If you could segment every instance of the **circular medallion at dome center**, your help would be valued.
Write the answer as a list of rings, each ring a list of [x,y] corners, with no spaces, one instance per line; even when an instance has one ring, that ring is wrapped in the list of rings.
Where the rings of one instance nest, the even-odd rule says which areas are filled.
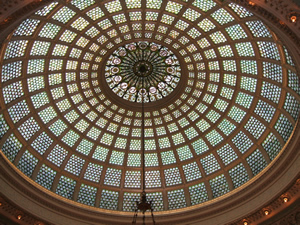
[[[150,75],[151,75],[152,71],[153,71],[153,67],[151,63],[147,61],[141,60],[143,61],[139,61],[134,64],[133,69],[134,74],[141,77],[146,77]]]
[[[171,94],[177,86],[181,76],[181,70],[179,62],[177,58],[173,52],[164,46],[159,45],[155,43],[142,42],[138,42],[125,45],[116,49],[106,62],[105,73],[106,82],[114,93],[126,100],[133,102],[142,102],[142,98],[146,102],[153,102],[161,99]]]

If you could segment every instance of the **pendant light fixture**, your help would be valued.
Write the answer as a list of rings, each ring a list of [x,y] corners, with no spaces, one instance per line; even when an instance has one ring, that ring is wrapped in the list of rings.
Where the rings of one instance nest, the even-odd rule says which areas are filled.
[[[141,211],[143,216],[142,217],[142,224],[145,225],[145,217],[146,219],[145,212],[149,210],[150,210],[153,223],[153,225],[155,225],[154,215],[153,214],[152,201],[147,201],[147,198],[145,188],[145,122],[144,103],[146,92],[147,91],[143,91],[142,94],[142,144],[141,148],[142,162],[142,191],[140,199],[140,201],[136,201],[136,206],[133,219],[132,224],[136,224],[137,219],[138,215],[138,211]],[[145,71],[144,65],[141,64],[139,68],[138,67],[139,72],[144,73]],[[144,90],[145,84],[145,76],[142,76],[142,90]]]

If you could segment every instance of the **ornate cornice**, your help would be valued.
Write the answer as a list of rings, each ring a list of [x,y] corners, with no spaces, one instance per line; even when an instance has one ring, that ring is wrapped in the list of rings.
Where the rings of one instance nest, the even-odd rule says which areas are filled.
[[[0,196],[0,216],[7,218],[4,220],[3,224],[7,225],[16,224],[21,224],[40,225],[52,225],[52,224],[44,222],[43,220],[34,216],[30,213],[25,211],[19,207],[8,200]],[[2,225],[1,220],[0,221],[0,225]],[[6,222],[10,221],[9,222],[9,223]]]
[[[189,218],[193,221],[200,220],[199,216],[212,217],[219,213],[226,217],[226,212],[230,210],[229,205],[234,206],[238,206],[244,204],[258,196],[258,192],[267,192],[270,187],[275,183],[280,184],[281,180],[277,177],[286,172],[291,166],[291,162],[297,163],[296,159],[299,154],[299,127],[291,141],[292,145],[286,147],[292,151],[285,150],[279,157],[276,162],[269,166],[266,173],[252,181],[251,185],[244,186],[229,195],[225,195],[215,201],[209,202],[200,207],[192,207],[187,210],[181,210],[162,213],[157,213],[157,217],[161,220],[160,224],[174,224],[175,220],[182,225]],[[62,215],[71,216],[70,212],[77,212],[74,218],[81,221],[89,218],[92,223],[97,223],[97,218],[102,217],[103,220],[110,224],[109,218],[114,214],[108,210],[104,210],[85,207],[80,208],[80,204],[60,198],[53,193],[47,192],[20,175],[17,171],[12,168],[7,161],[0,157],[1,182],[4,180],[33,202],[38,203],[50,211],[58,212]],[[282,224],[295,223],[299,217],[299,208],[295,207],[292,212],[284,213],[287,207],[291,206],[300,199],[300,185],[299,168],[297,176],[290,177],[289,183],[284,184],[280,190],[273,191],[272,195],[267,198],[267,200],[254,209],[249,206],[250,211],[242,217],[239,215],[228,224],[237,225],[243,224],[243,221],[249,221],[249,224],[259,224],[263,222],[266,224],[277,215],[282,217],[271,224]],[[258,3],[254,5],[249,5],[249,1],[240,0],[236,0],[232,1],[242,5],[271,23],[277,28],[283,32],[293,41],[296,46],[300,46],[299,31],[300,23],[294,24],[290,24],[289,19],[283,20],[276,16],[273,12],[277,10],[279,14],[282,14],[282,18],[286,18],[290,12],[292,5],[286,6],[280,4],[288,4],[292,0],[283,1],[279,0],[269,1],[254,1]],[[10,5],[6,1],[4,6],[0,11],[0,30],[13,29],[13,25],[30,13],[51,1],[49,0],[42,1],[31,0],[23,1],[19,0]],[[0,213],[14,221],[18,222],[16,217],[22,214],[21,224],[46,224],[41,221],[38,216],[32,214],[23,207],[3,196],[0,200],[2,204],[0,207]],[[112,219],[119,220],[119,224],[126,224],[126,221],[122,221],[122,217],[127,219],[133,216],[129,213],[118,212],[119,215]],[[289,201],[285,203],[282,197],[288,197]],[[269,216],[264,214],[265,209],[270,211]],[[14,9],[15,4],[22,4],[22,7],[15,7]],[[2,13],[3,9],[7,9],[6,13]],[[0,189],[1,195],[5,196]],[[170,220],[174,222],[163,222]],[[14,179],[11,178],[13,174]]]
[[[300,210],[299,201],[298,203],[298,207],[296,208],[291,212],[278,220],[274,223],[273,221],[272,224],[272,225],[283,225],[287,224],[296,225],[300,224]],[[271,223],[269,223],[270,225],[271,225]]]
[[[230,2],[234,2],[241,5],[266,19],[270,20],[277,26],[281,29],[287,31],[292,36],[296,36],[293,38],[298,38],[299,42],[300,32],[300,22],[292,23],[290,20],[290,14],[300,9],[299,4],[295,4],[296,0],[284,0],[286,1],[278,0],[227,0]],[[0,29],[2,30],[10,26],[12,23],[38,9],[54,0],[17,0],[13,1],[0,1]],[[67,0],[60,0],[63,1],[69,1]]]
[[[39,8],[39,7],[52,1],[53,0],[16,0],[12,1],[8,0],[1,0],[0,3],[0,24],[9,22],[12,19],[23,16],[23,15]]]
[[[262,223],[268,225],[299,224],[300,220],[300,204],[299,206],[300,198],[300,177],[289,187],[284,191],[282,195],[278,196],[271,202],[255,212],[237,220],[225,225],[242,225],[246,220],[250,224],[260,224]],[[41,218],[36,217],[22,208],[13,203],[9,200],[2,196],[0,196],[0,214],[6,218],[13,223],[33,225],[53,225],[50,223],[46,222]],[[268,209],[269,215],[265,215],[264,211]],[[288,199],[286,203],[284,200],[284,197]],[[55,209],[55,207],[52,208]]]
[[[271,21],[275,25],[279,28],[285,31],[295,40],[299,42],[300,34],[300,17],[296,23],[290,22],[290,15],[294,12],[300,10],[299,3],[296,5],[297,1],[293,0],[232,0],[226,0],[228,1],[237,3],[254,12],[259,16]],[[0,1],[0,30],[3,30],[18,20],[54,0],[16,0],[14,1]],[[66,2],[69,0],[61,0]],[[219,0],[220,2],[225,1],[223,0]]]
[[[298,126],[294,134],[286,148],[274,162],[270,166],[266,168],[266,171],[249,183],[231,192],[226,195],[219,198],[194,207],[190,207],[185,209],[162,212],[157,212],[155,216],[158,224],[185,224],[186,220],[201,224],[205,224],[206,219],[217,217],[227,220],[228,214],[234,214],[236,219],[231,219],[232,222],[227,221],[226,224],[240,225],[245,219],[254,224],[259,224],[278,214],[288,206],[294,202],[300,199],[300,188],[299,170],[297,166],[299,159],[299,151],[298,146],[300,146],[299,131]],[[78,221],[88,221],[93,224],[100,220],[106,224],[127,224],[132,217],[131,213],[123,212],[116,213],[112,211],[89,207],[63,198],[41,187],[22,174],[1,154],[0,160],[1,180],[2,184],[6,183],[25,199],[34,204],[38,202],[42,210],[50,211],[66,217],[72,214],[72,218],[80,224],[83,224]],[[9,195],[5,192],[12,192],[2,186],[4,194],[9,199]],[[268,218],[263,214],[266,208],[270,213]],[[288,197],[289,200],[287,204],[283,202],[283,197]],[[27,208],[23,204],[19,209],[21,212],[23,207]],[[13,204],[18,205],[19,198]],[[40,216],[34,215],[38,218]],[[49,221],[43,217],[44,220]]]
[[[41,8],[46,5],[50,2],[52,2],[52,0],[18,0],[12,1],[8,0],[6,1],[0,0],[0,29],[2,38],[0,38],[0,46],[2,45],[3,39],[6,36],[13,30],[18,23],[18,21],[24,18],[33,12],[40,8]]]
[[[290,224],[288,223],[284,223],[284,221],[290,221],[295,219],[300,210],[300,177],[290,187],[283,191],[281,195],[276,197],[275,200],[268,203],[263,207],[255,212],[237,220],[227,224],[228,225],[242,225],[246,220],[249,224],[256,224],[277,225]],[[269,213],[266,216],[266,210]],[[295,224],[297,223],[290,223]],[[286,198],[286,203],[285,201]]]
[[[268,25],[272,25],[285,33],[285,35],[288,35],[291,40],[298,46],[300,45],[300,25],[299,18],[296,23],[292,23],[290,19],[290,14],[296,10],[294,9],[300,10],[300,8],[291,1],[289,0],[285,1],[279,0],[267,0],[263,1],[253,0],[254,1],[248,0],[233,0],[231,1],[241,5],[257,15],[265,21]]]

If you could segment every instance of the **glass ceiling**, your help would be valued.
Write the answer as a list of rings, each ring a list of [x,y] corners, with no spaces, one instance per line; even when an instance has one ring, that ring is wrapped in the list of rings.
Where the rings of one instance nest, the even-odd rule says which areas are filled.
[[[134,102],[144,103],[151,102],[162,99],[164,97],[168,96],[176,87],[179,81],[180,81],[181,73],[180,65],[175,54],[166,47],[154,43],[150,43],[143,41],[141,42],[128,44],[115,50],[108,60],[105,67],[105,78],[108,85],[113,92],[124,99]]]
[[[166,101],[161,100],[151,102],[145,113],[145,139],[146,189],[148,200],[152,200],[155,211],[178,209],[198,204],[219,197],[244,184],[265,168],[279,153],[291,135],[299,115],[299,82],[292,59],[284,45],[266,25],[250,12],[237,4],[208,0],[124,0],[101,1],[87,0],[73,0],[68,3],[54,2],[33,14],[22,22],[3,43],[0,68],[1,73],[0,146],[7,158],[22,172],[40,185],[66,198],[88,205],[113,210],[132,211],[140,196],[141,180],[141,111],[138,103],[111,97],[115,95],[105,80],[105,65],[112,53],[126,44],[141,42],[156,43],[169,49],[180,63],[181,83],[170,93]]]

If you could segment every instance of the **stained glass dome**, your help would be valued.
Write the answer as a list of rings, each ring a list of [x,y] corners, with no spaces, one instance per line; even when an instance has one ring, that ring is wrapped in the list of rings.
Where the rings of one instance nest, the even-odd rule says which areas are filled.
[[[1,150],[15,167],[42,187],[65,198],[87,205],[108,210],[133,211],[136,200],[140,198],[141,178],[141,166],[142,120],[139,93],[148,93],[149,97],[145,109],[145,138],[146,190],[148,198],[153,202],[154,211],[174,210],[208,202],[245,185],[275,160],[288,141],[298,119],[299,111],[299,82],[293,60],[284,44],[268,26],[246,9],[234,3],[209,0],[174,0],[170,1],[154,0],[107,0],[103,1],[89,0],[73,0],[68,3],[54,2],[30,15],[10,34],[2,45],[0,70],[1,74],[1,105],[0,124]],[[153,61],[139,56],[145,49],[153,55]],[[141,86],[138,77],[147,77],[146,86]],[[163,91],[161,81],[165,86]]]
[[[118,48],[109,58],[106,64],[105,73],[106,80],[109,86],[116,94],[124,99],[134,102],[144,103],[151,102],[162,99],[162,98],[168,96],[176,88],[181,76],[179,62],[174,53],[165,47],[154,43],[140,42],[136,43],[132,43]]]

